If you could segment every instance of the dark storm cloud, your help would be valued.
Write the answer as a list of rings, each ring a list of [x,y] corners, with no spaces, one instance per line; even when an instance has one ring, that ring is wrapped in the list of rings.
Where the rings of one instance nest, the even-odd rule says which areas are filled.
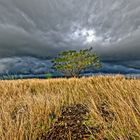
[[[44,60],[31,57],[15,57],[13,58],[4,58],[0,60],[0,74],[8,74],[6,75],[13,74],[27,74],[25,75],[30,74],[35,74],[33,75],[40,74],[51,73],[55,73],[55,75],[59,74],[53,68],[52,70],[52,65],[51,60]],[[140,69],[138,69],[130,67],[126,67],[122,65],[118,64],[119,65],[112,63],[103,63],[103,65],[102,69],[94,71],[90,70],[88,70],[88,73],[93,72],[93,73],[97,72],[104,73],[114,73],[127,74],[129,73],[138,74],[140,73]],[[134,62],[130,62],[129,65],[132,64],[134,65]],[[126,63],[124,62],[123,62],[124,64]]]
[[[26,56],[31,56],[40,58],[43,57],[52,57],[56,55],[59,51],[71,49],[78,49],[93,46],[95,51],[101,56],[104,61],[114,61],[114,63],[123,65],[125,66],[139,68],[140,66],[140,9],[140,0],[72,0],[66,1],[68,0],[0,0],[0,64],[4,62],[2,58],[8,57],[7,61],[10,61],[7,63],[18,65],[17,57]],[[23,61],[31,62],[24,57],[22,57]],[[0,69],[4,69],[5,65],[1,65]],[[11,60],[8,59],[12,56]]]
[[[50,60],[43,60],[31,57],[15,57],[13,58],[4,58],[0,60],[0,73],[3,74],[39,74],[49,72],[53,72],[52,68],[52,64]]]

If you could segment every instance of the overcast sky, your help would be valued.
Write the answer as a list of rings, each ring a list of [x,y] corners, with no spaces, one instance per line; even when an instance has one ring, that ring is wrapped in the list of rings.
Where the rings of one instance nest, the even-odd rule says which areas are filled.
[[[118,73],[120,68],[125,70],[123,71],[133,70],[131,71],[136,72],[140,71],[140,0],[0,0],[0,73],[13,72],[17,72],[26,73],[26,71],[39,71],[43,72],[49,69],[48,64],[48,60],[43,59],[50,57],[52,58],[57,55],[60,51],[72,49],[79,49],[88,47],[92,46],[94,50],[97,54],[101,56],[102,60],[106,62],[106,68],[111,65],[117,67]]]

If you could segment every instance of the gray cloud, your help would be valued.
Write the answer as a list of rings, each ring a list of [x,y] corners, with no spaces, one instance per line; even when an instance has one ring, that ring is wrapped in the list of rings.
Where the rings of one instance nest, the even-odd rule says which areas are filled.
[[[4,58],[0,60],[0,73],[3,74],[40,74],[48,72],[53,72],[52,68],[52,64],[50,60],[44,60],[31,57],[15,57],[13,58]]]
[[[12,74],[17,75],[17,74],[30,75],[36,75],[48,73],[52,73],[56,75],[58,75],[60,74],[56,71],[52,69],[52,65],[51,60],[44,60],[31,57],[16,57],[12,58],[6,58],[0,59],[0,74],[4,74],[8,75]],[[114,73],[127,74],[129,73],[138,74],[140,73],[140,69],[136,69],[138,68],[136,67],[132,67],[130,66],[135,64],[137,66],[137,64],[140,62],[135,63],[132,61],[129,62],[130,67],[126,65],[127,60],[126,62],[122,62],[122,65],[119,63],[115,65],[114,63],[103,63],[103,68],[99,71],[97,70],[93,71],[89,70],[87,71],[88,73],[92,72],[97,73],[97,72],[104,73]]]
[[[32,56],[37,58],[48,57],[52,57],[56,55],[59,51],[71,49],[78,49],[93,46],[95,51],[101,56],[104,61],[112,61],[117,64],[120,64],[125,66],[139,68],[140,66],[140,13],[140,1],[138,0],[80,0],[50,0],[21,0],[23,1],[15,0],[0,0],[0,65],[1,63],[5,64],[0,66],[0,70],[4,70],[6,66],[8,70],[9,63],[18,66],[17,57],[24,60],[27,64],[37,60],[35,58],[30,60],[25,58],[24,56]],[[8,63],[3,62],[3,57]]]
[[[54,73],[55,75],[59,74],[58,72],[53,69],[52,70],[52,65],[51,60],[44,60],[31,57],[16,57],[12,58],[4,58],[0,60],[0,74],[8,74],[6,75],[13,74],[22,74],[27,75],[32,74],[36,75],[37,74]],[[110,73],[119,73],[124,74],[131,73],[136,74],[140,73],[140,69],[132,68],[131,66],[129,67],[125,67],[125,62],[121,62],[123,63],[123,65],[111,63],[103,63],[103,67],[102,69],[98,71],[99,70],[89,70],[86,72],[93,72]],[[135,64],[132,60],[129,64],[130,65]],[[138,61],[136,64],[137,67],[137,63],[139,63]]]

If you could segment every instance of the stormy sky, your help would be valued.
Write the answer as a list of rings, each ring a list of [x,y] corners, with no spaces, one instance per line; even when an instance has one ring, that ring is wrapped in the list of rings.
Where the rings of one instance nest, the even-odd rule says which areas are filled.
[[[88,48],[92,46],[94,51],[101,57],[104,64],[102,71],[109,72],[114,71],[112,72],[140,73],[140,0],[0,0],[0,73],[42,73],[46,71],[50,71],[51,67],[50,61],[48,59],[52,58],[57,55],[60,51],[73,49],[78,50],[84,48]]]

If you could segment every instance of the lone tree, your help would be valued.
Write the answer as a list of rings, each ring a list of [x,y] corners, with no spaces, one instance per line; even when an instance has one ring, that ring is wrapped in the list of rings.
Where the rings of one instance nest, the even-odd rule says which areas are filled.
[[[58,55],[58,57],[56,57],[53,61],[54,65],[52,66],[57,70],[62,73],[66,76],[74,77],[78,77],[81,72],[89,68],[99,68],[101,67],[101,63],[99,57],[94,53],[92,53],[92,48],[88,49],[83,49],[79,51],[72,50],[66,51],[63,52]]]

